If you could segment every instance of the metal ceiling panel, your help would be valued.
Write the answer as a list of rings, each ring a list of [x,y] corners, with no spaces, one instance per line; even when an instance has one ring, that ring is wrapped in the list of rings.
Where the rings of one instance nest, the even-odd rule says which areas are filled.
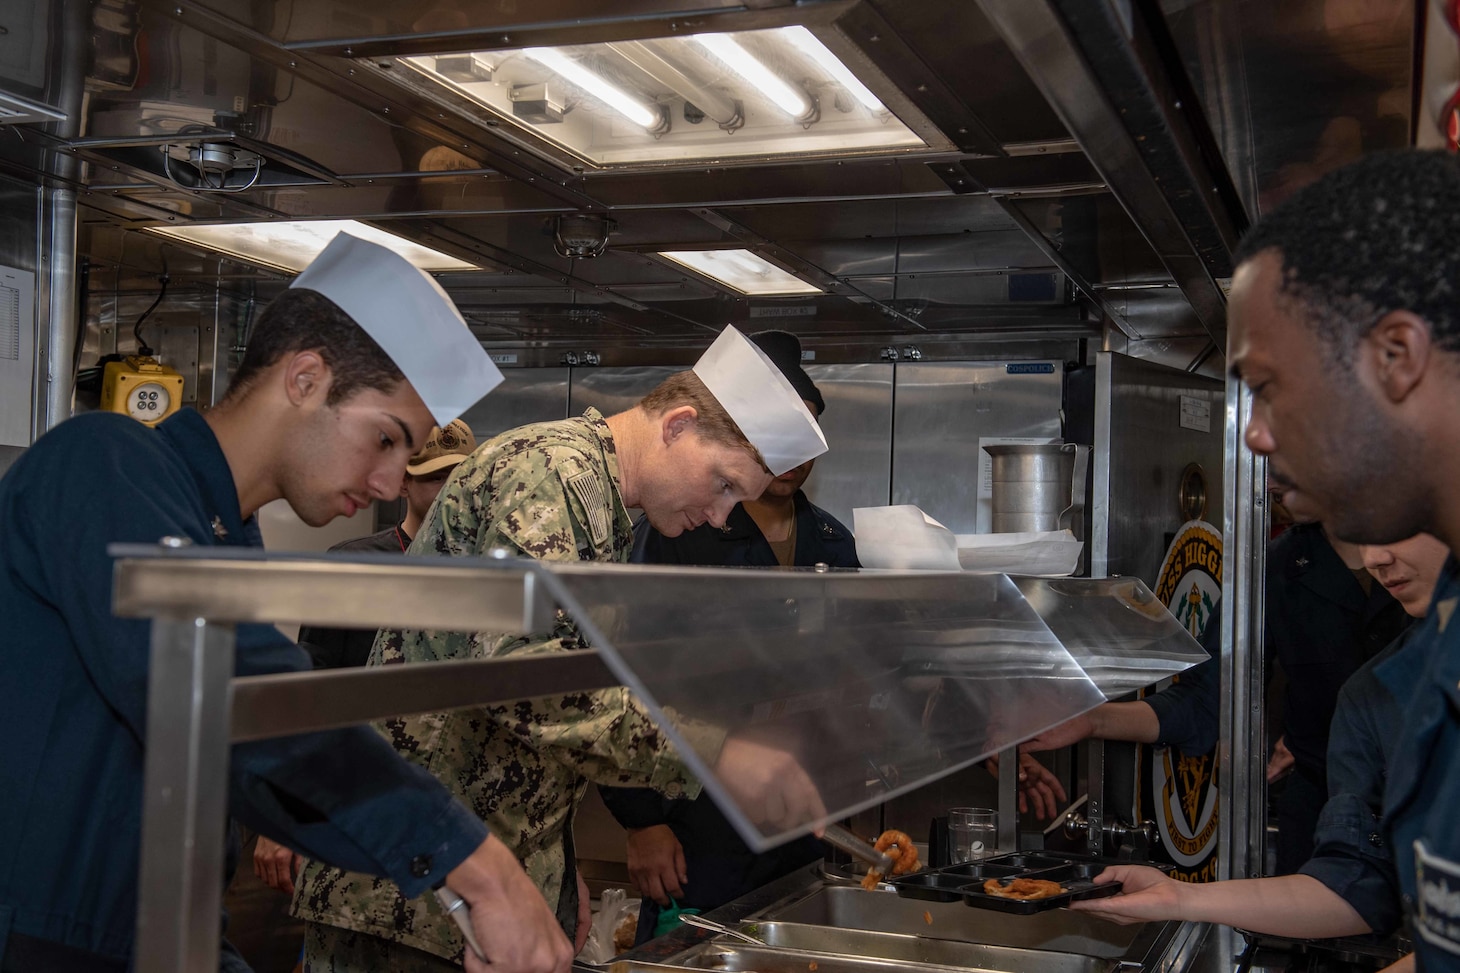
[[[728,168],[712,167],[688,172],[640,173],[585,176],[576,185],[612,209],[745,205],[768,203],[793,203],[824,200],[860,204],[877,199],[949,195],[946,187],[921,161],[895,160],[851,160],[843,161]]]
[[[1252,0],[987,0],[830,0],[795,3],[658,0],[545,0],[529,8],[508,0],[447,0],[422,10],[386,0],[331,0],[291,4],[237,0],[153,0],[67,9],[108,13],[76,31],[56,31],[60,0],[17,0],[32,47],[69,37],[90,66],[80,138],[111,141],[208,136],[248,140],[329,176],[323,185],[277,185],[229,195],[173,187],[145,160],[107,159],[98,140],[82,147],[82,166],[67,168],[62,135],[23,125],[0,148],[0,170],[31,179],[75,170],[86,242],[96,262],[122,262],[144,283],[165,255],[178,274],[267,291],[280,285],[276,273],[150,241],[120,228],[185,222],[356,216],[485,266],[483,273],[441,277],[485,340],[547,347],[597,338],[605,347],[697,341],[729,320],[757,328],[772,322],[818,340],[854,339],[861,354],[898,334],[936,345],[1004,335],[1099,335],[1102,315],[1142,348],[1168,343],[1175,356],[1220,324],[1220,258],[1231,236],[1193,178],[1204,149],[1186,113],[1169,103],[1186,73],[1246,201],[1266,202],[1351,154],[1404,140],[1411,35],[1403,0],[1337,5],[1319,0],[1270,5]],[[750,161],[648,173],[584,173],[471,114],[452,110],[402,83],[376,54],[558,43],[789,24],[815,23],[888,76],[966,152],[825,162]],[[830,291],[810,301],[747,301],[642,252],[733,243],[756,250]],[[0,58],[0,90],[48,104],[84,80],[48,49],[46,58]],[[569,260],[553,250],[554,216],[605,212],[617,223],[602,258]],[[1009,270],[1041,275],[1061,301],[1068,293],[1053,268],[1077,283],[1076,305],[1011,302]],[[1171,47],[1154,43],[1170,23]]]
[[[633,38],[643,31],[645,22],[691,26],[714,14],[755,14],[753,8],[784,6],[780,3],[743,3],[738,0],[635,0],[631,3],[596,0],[539,0],[527,5],[509,1],[444,0],[423,9],[410,4],[353,2],[349,0],[318,0],[294,5],[283,18],[246,0],[208,0],[207,6],[249,28],[265,33],[282,46],[339,51],[350,48],[359,53],[380,52],[406,43],[441,51],[443,42],[455,44],[455,49],[468,49],[487,36],[503,47],[552,29],[555,37]]]
[[[1365,153],[1410,145],[1416,6],[1412,0],[1367,0],[1339,3],[1328,0],[1285,0],[1280,4],[1243,0],[1162,0],[1161,4],[1185,66],[1200,93],[1204,107],[1249,211],[1259,215],[1317,176]]]
[[[1207,129],[1194,95],[1183,103],[1185,77],[1179,63],[1172,64],[1161,42],[1165,28],[1159,14],[1134,3],[1117,9],[1106,0],[1077,2],[1062,0],[978,0],[980,6],[1040,85],[1042,91],[1172,274],[1215,342],[1225,345],[1225,297],[1216,279],[1231,275],[1230,254],[1247,219]]]
[[[875,7],[916,53],[917,57],[943,79],[1001,144],[1065,139],[1069,134],[988,19],[974,3],[910,2],[903,0],[876,0]]]

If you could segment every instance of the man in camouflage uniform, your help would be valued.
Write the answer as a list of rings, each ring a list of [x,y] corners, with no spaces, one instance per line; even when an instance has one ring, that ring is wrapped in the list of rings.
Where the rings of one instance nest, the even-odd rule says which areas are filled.
[[[592,408],[579,418],[529,425],[493,438],[456,469],[410,553],[476,557],[496,548],[546,560],[628,562],[633,540],[628,506],[639,506],[661,532],[673,535],[707,521],[720,526],[737,501],[759,495],[772,477],[760,454],[694,372],[674,375],[634,408],[606,419]],[[652,787],[671,797],[695,797],[701,788],[640,703],[624,687],[387,721],[379,727],[403,755],[429,769],[469,806],[513,849],[579,947],[586,936],[588,905],[571,849],[572,817],[588,783]],[[308,921],[305,970],[309,973],[356,973],[384,969],[425,973],[456,968],[464,947],[456,928],[430,895],[406,901],[391,882],[309,861],[300,873],[292,911]],[[749,805],[768,803],[802,815],[819,800],[801,768],[788,755],[741,741],[724,741],[723,732],[685,720],[679,725],[701,754],[721,754],[716,769]],[[573,625],[561,615],[553,631],[532,636],[384,630],[377,637],[370,665],[567,651],[585,646]]]

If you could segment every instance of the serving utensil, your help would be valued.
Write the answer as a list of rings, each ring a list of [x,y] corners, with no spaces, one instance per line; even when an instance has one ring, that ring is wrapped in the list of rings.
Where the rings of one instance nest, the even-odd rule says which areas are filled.
[[[722,934],[743,942],[756,945],[765,945],[764,941],[739,930],[709,919],[697,914],[686,913],[679,916],[682,923]]]

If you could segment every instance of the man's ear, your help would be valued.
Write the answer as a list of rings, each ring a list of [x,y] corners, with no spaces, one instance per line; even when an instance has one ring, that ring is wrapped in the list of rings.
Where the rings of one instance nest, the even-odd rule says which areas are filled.
[[[286,394],[293,405],[302,405],[313,397],[318,397],[318,401],[323,402],[332,380],[332,371],[316,350],[303,350],[292,353],[286,360],[283,373]]]
[[[661,434],[664,444],[668,445],[687,433],[694,431],[697,421],[697,411],[692,405],[684,405],[668,410],[660,416]]]
[[[1389,401],[1397,404],[1407,399],[1420,383],[1435,354],[1431,327],[1425,319],[1408,310],[1397,310],[1385,313],[1365,337],[1364,346],[1371,355],[1377,384]]]

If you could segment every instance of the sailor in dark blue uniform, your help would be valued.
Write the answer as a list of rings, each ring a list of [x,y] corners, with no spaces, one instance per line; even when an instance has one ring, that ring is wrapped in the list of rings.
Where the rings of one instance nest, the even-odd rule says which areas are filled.
[[[258,547],[260,539],[254,514],[266,501],[285,498],[307,523],[319,525],[370,501],[397,495],[407,460],[439,416],[453,417],[438,391],[464,408],[495,384],[469,357],[483,351],[435,283],[387,250],[342,236],[260,317],[227,397],[206,416],[186,408],[153,430],[115,413],[92,414],[65,421],[24,453],[0,483],[0,609],[8,628],[0,647],[0,944],[0,969],[8,973],[104,973],[129,969],[133,963],[151,623],[111,617],[112,545],[181,538],[195,546]],[[413,896],[447,880],[474,905],[478,935],[499,938],[493,968],[565,972],[572,953],[551,912],[509,851],[428,773],[403,761],[373,729],[358,727],[233,746],[230,763],[231,809],[244,822],[304,852],[392,879]],[[309,669],[309,657],[269,625],[239,625],[236,646],[239,675]],[[398,349],[425,337],[456,348],[445,367],[421,369]],[[414,386],[433,376],[441,383],[423,399]]]
[[[1421,971],[1460,970],[1460,621],[1460,566],[1453,557],[1460,544],[1460,308],[1460,159],[1445,152],[1410,150],[1373,155],[1320,178],[1262,218],[1237,251],[1228,317],[1228,366],[1253,392],[1244,443],[1269,461],[1269,476],[1281,489],[1281,502],[1299,518],[1323,522],[1334,537],[1369,546],[1390,544],[1423,532],[1436,536],[1452,553],[1425,621],[1410,630],[1407,644],[1371,671],[1394,702],[1390,722],[1402,713],[1402,725],[1377,730],[1393,736],[1381,827],[1355,840],[1372,816],[1359,807],[1346,845],[1355,850],[1388,846]],[[1122,895],[1076,907],[1139,919],[1166,915],[1182,894],[1153,880],[1125,885]],[[1259,889],[1291,889],[1302,875],[1206,886],[1234,888],[1261,912]],[[1284,907],[1303,909],[1312,897],[1289,898]],[[1348,934],[1332,928],[1305,936]],[[1210,911],[1182,917],[1212,920]],[[1386,920],[1372,910],[1364,922]],[[1350,902],[1359,918],[1364,901]],[[1348,770],[1340,753],[1334,765]]]
[[[1410,617],[1399,603],[1363,569],[1356,546],[1329,542],[1320,523],[1295,525],[1268,545],[1266,620],[1268,657],[1278,660],[1287,678],[1283,709],[1281,747],[1291,754],[1292,763],[1278,799],[1277,875],[1292,874],[1312,856],[1318,817],[1329,796],[1326,763],[1332,721],[1340,688],[1362,666],[1390,644],[1409,625]],[[1269,780],[1279,776],[1270,764]]]
[[[1253,451],[1268,457],[1270,475],[1283,489],[1283,503],[1298,516],[1321,520],[1335,536],[1355,543],[1384,544],[1425,530],[1460,551],[1460,319],[1460,159],[1444,152],[1407,151],[1376,154],[1323,177],[1285,202],[1254,227],[1239,249],[1229,308],[1229,366],[1253,391],[1253,406],[1244,441]],[[1460,587],[1453,562],[1422,627],[1412,637],[1413,647],[1379,668],[1378,676],[1402,702],[1405,715],[1385,796],[1384,818],[1421,970],[1460,969],[1460,625],[1454,618]]]
[[[1424,628],[1415,637],[1416,643],[1428,646],[1428,652],[1404,653],[1380,666],[1375,675],[1392,694],[1408,699],[1407,714],[1394,755],[1385,796],[1385,822],[1401,884],[1403,905],[1411,920],[1411,931],[1424,970],[1460,969],[1460,624],[1454,617],[1460,601],[1460,562],[1450,559]]]
[[[610,813],[630,832],[630,868],[644,896],[637,934],[639,943],[652,939],[661,909],[672,898],[683,908],[705,912],[822,857],[821,842],[808,836],[760,855],[750,850],[707,796],[690,801],[665,799],[655,791],[629,788],[599,788]],[[815,461],[809,461],[776,478],[760,499],[735,506],[722,529],[707,524],[668,539],[643,520],[636,526],[633,560],[642,563],[761,567],[826,565],[844,568],[860,568],[851,532],[829,513],[811,503],[801,489]],[[800,340],[786,332],[764,332],[750,337],[786,376],[813,414],[819,416],[825,409],[824,398],[800,364]]]
[[[1395,729],[1403,722],[1405,693],[1398,694],[1378,676],[1388,665],[1406,666],[1425,658],[1425,649],[1412,638],[1418,627],[1409,629],[1354,674],[1339,691],[1326,763],[1329,795],[1317,821],[1317,849],[1295,874],[1202,884],[1180,883],[1148,866],[1115,866],[1096,880],[1122,882],[1122,894],[1074,906],[1119,921],[1184,920],[1223,923],[1256,932],[1307,939],[1374,934],[1385,938],[1397,929],[1403,914],[1394,860],[1382,826],[1382,802],[1389,769],[1398,760]],[[1440,581],[1449,549],[1433,536],[1422,534],[1394,544],[1360,548],[1367,571],[1414,617],[1423,616]]]

